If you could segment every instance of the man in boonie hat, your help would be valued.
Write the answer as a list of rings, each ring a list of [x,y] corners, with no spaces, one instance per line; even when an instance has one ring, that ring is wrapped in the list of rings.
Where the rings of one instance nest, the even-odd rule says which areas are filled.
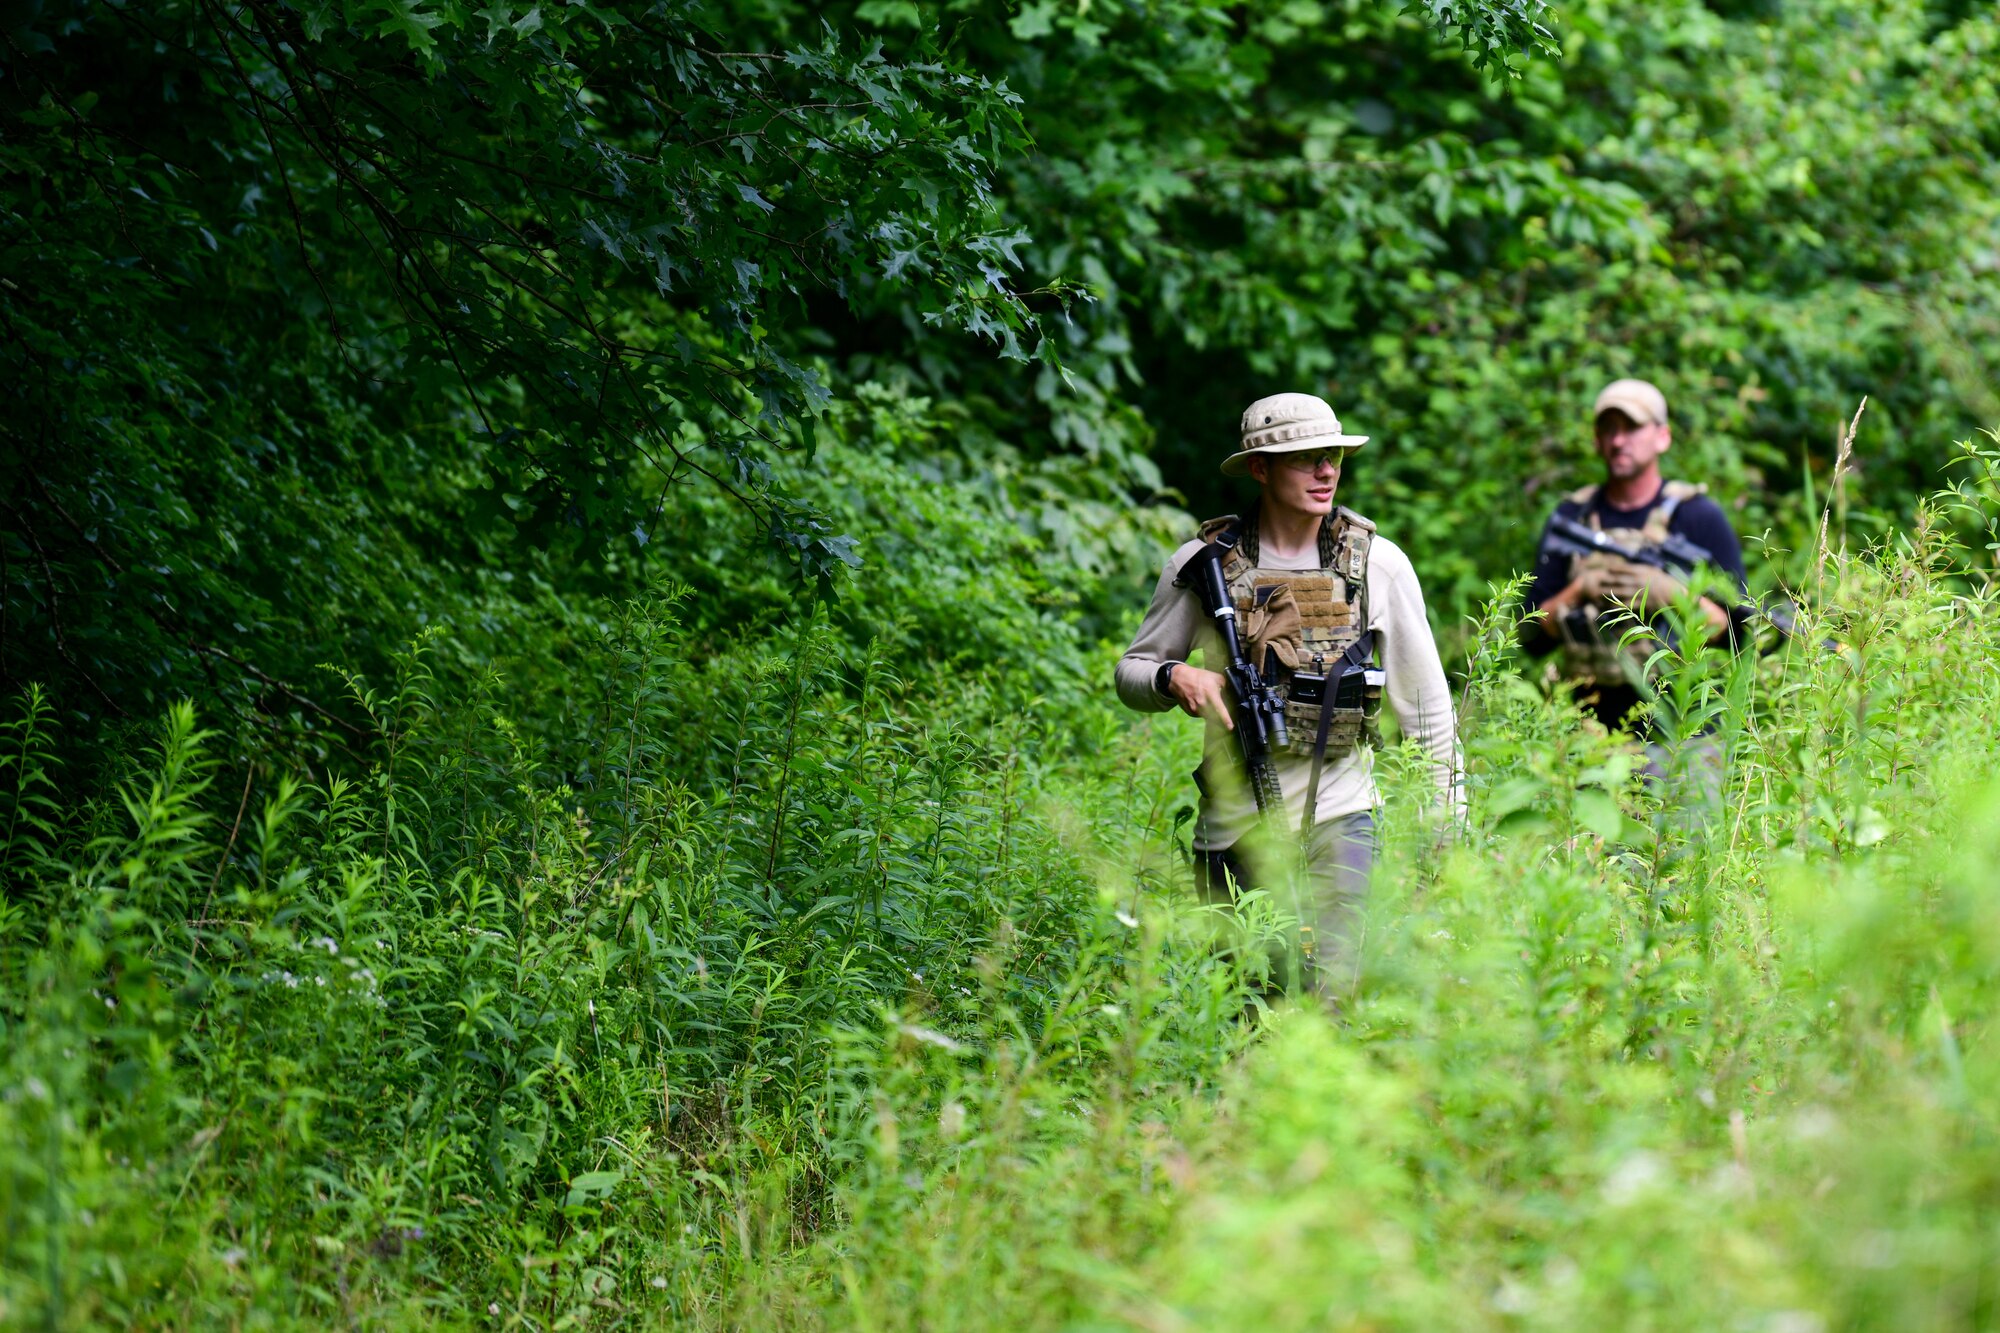
[[[1299,914],[1319,943],[1320,969],[1313,983],[1325,994],[1339,986],[1327,962],[1341,957],[1372,865],[1374,846],[1376,711],[1385,694],[1403,735],[1428,751],[1441,805],[1454,810],[1459,802],[1459,768],[1451,697],[1414,569],[1406,555],[1362,516],[1334,504],[1344,460],[1369,437],[1346,433],[1331,407],[1313,394],[1283,393],[1257,400],[1242,415],[1237,449],[1221,462],[1224,474],[1254,478],[1261,494],[1246,515],[1212,519],[1167,559],[1142,626],[1114,671],[1118,693],[1129,708],[1153,713],[1177,707],[1207,723],[1194,842],[1197,890],[1209,901],[1227,902],[1251,887],[1275,887],[1283,856],[1259,855],[1246,839],[1259,817],[1230,736],[1234,723],[1220,637],[1194,590],[1177,582],[1187,562],[1220,534],[1234,533],[1234,546],[1222,569],[1247,657],[1283,694],[1287,739],[1274,758],[1290,829],[1298,830],[1314,904]],[[1356,671],[1355,690],[1338,692],[1330,683],[1345,670]],[[1188,663],[1199,649],[1202,666]]]
[[[1697,568],[1705,565],[1734,580],[1739,595],[1747,586],[1740,543],[1721,507],[1697,484],[1663,477],[1661,461],[1673,442],[1666,397],[1652,382],[1630,378],[1613,381],[1598,394],[1593,410],[1595,450],[1605,469],[1605,481],[1578,489],[1562,499],[1545,526],[1526,603],[1522,646],[1534,656],[1560,651],[1559,674],[1579,683],[1579,698],[1605,726],[1646,734],[1652,729],[1641,710],[1646,661],[1659,645],[1651,636],[1627,636],[1633,610],[1658,622],[1656,613],[1686,593]],[[1733,639],[1749,613],[1741,598],[1720,594],[1730,605],[1702,595],[1697,603],[1714,636]]]

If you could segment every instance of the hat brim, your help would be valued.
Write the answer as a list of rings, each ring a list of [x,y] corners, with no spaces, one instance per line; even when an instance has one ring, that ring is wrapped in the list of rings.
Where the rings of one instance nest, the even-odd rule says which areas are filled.
[[[1258,455],[1275,455],[1293,452],[1314,451],[1330,448],[1358,448],[1369,440],[1369,436],[1335,435],[1329,434],[1288,441],[1241,451],[1228,457],[1221,465],[1222,474],[1230,476],[1243,476],[1248,474],[1249,458]]]
[[[1665,418],[1657,413],[1656,408],[1639,395],[1618,394],[1614,393],[1600,398],[1593,414],[1593,422],[1606,411],[1617,410],[1634,422],[1641,425],[1665,424]]]

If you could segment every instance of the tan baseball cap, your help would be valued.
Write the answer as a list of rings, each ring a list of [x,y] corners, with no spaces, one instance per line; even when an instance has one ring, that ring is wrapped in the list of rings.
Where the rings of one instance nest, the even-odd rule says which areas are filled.
[[[1225,475],[1242,476],[1248,472],[1248,459],[1255,454],[1276,454],[1336,447],[1351,448],[1365,444],[1369,437],[1345,434],[1331,406],[1316,396],[1300,393],[1280,393],[1255,400],[1242,415],[1240,426],[1240,450],[1222,461],[1221,470]]]
[[[1653,384],[1642,379],[1618,379],[1603,389],[1597,397],[1592,416],[1594,420],[1607,410],[1616,408],[1637,424],[1668,424],[1668,407],[1663,393]]]

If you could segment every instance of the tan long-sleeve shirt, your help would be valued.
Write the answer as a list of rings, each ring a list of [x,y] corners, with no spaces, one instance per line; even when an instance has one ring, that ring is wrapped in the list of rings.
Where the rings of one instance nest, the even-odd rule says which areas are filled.
[[[1414,569],[1405,552],[1377,533],[1370,541],[1367,577],[1367,628],[1376,632],[1384,675],[1384,693],[1403,733],[1430,754],[1441,801],[1456,806],[1462,786],[1451,697]],[[1222,666],[1222,643],[1193,589],[1174,586],[1179,570],[1204,544],[1197,540],[1181,545],[1166,562],[1144,621],[1115,670],[1116,688],[1125,705],[1140,711],[1165,711],[1176,701],[1154,689],[1158,670],[1165,661],[1183,662],[1198,647],[1209,670]],[[1325,763],[1317,801],[1318,822],[1372,808],[1380,802],[1373,779],[1373,751],[1364,746]],[[1211,782],[1202,800],[1194,838],[1197,848],[1218,849],[1232,846],[1256,821],[1255,801],[1244,784]],[[1283,753],[1274,757],[1291,827],[1298,828],[1310,780],[1311,758]],[[1204,772],[1233,773],[1240,764],[1228,729],[1212,717],[1205,723]],[[1268,572],[1317,569],[1317,552],[1309,551],[1290,561],[1263,554],[1259,568]]]

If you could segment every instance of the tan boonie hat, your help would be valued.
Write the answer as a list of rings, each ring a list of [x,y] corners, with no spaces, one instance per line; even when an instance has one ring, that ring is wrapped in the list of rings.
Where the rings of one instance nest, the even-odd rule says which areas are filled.
[[[1606,410],[1617,409],[1639,425],[1668,424],[1668,407],[1663,393],[1653,384],[1643,380],[1626,378],[1615,381],[1603,389],[1598,396],[1592,413],[1593,421]]]
[[[1241,420],[1241,442],[1239,451],[1225,459],[1220,468],[1225,475],[1242,476],[1248,472],[1248,460],[1254,454],[1275,454],[1336,447],[1351,448],[1366,443],[1369,437],[1345,435],[1331,407],[1319,397],[1301,393],[1282,393],[1259,399],[1246,409]]]

